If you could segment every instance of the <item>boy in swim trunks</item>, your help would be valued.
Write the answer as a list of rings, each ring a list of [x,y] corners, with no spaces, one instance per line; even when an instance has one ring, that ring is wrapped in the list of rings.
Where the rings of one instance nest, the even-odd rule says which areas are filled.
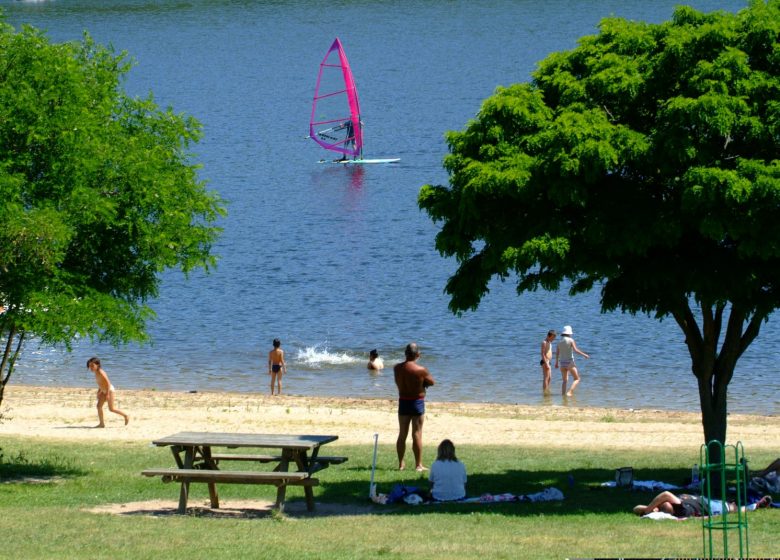
[[[551,373],[552,341],[556,338],[557,334],[555,330],[549,330],[546,337],[541,344],[541,357],[540,364],[542,368],[543,378],[543,394],[547,395],[550,393]]]
[[[115,394],[115,388],[111,383],[105,371],[102,369],[100,360],[96,357],[91,357],[87,363],[87,368],[94,373],[98,387],[97,396],[97,410],[99,419],[99,423],[95,428],[105,428],[104,422],[103,407],[107,401],[110,412],[123,416],[125,425],[129,423],[129,416],[114,406]]]
[[[399,393],[398,417],[399,421],[399,434],[396,445],[400,471],[405,467],[404,458],[410,423],[412,427],[412,444],[417,472],[427,470],[422,463],[422,434],[425,406],[424,400],[426,389],[434,384],[434,379],[426,368],[416,363],[420,355],[417,343],[412,342],[405,347],[405,361],[394,366],[394,377]]]
[[[277,385],[277,394],[281,396],[282,386],[282,378],[283,374],[286,374],[286,365],[284,359],[284,351],[280,348],[281,344],[280,340],[277,338],[273,340],[273,350],[270,351],[268,357],[268,372],[271,377],[271,382],[270,387],[272,397],[274,394],[274,386]]]

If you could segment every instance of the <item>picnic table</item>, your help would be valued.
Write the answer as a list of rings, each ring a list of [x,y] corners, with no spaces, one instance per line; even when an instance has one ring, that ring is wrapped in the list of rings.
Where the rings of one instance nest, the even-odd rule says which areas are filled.
[[[334,464],[345,462],[347,457],[319,456],[320,447],[339,438],[334,435],[301,435],[199,432],[181,432],[151,442],[158,447],[170,447],[177,466],[173,468],[160,468],[143,470],[142,474],[149,477],[160,476],[164,482],[181,482],[178,513],[186,513],[190,482],[200,482],[208,484],[211,508],[219,508],[219,500],[216,483],[253,484],[269,484],[277,487],[276,508],[283,511],[287,485],[303,486],[308,511],[314,511],[313,486],[319,485],[319,479],[311,478],[313,474]],[[225,463],[238,462],[267,463],[276,465],[271,471],[243,470],[226,470],[220,467]],[[277,450],[275,454],[213,453],[212,448]]]

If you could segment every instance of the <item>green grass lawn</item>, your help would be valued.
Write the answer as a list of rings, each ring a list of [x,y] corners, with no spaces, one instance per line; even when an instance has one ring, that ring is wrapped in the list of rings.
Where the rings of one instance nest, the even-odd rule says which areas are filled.
[[[702,526],[696,519],[682,522],[640,520],[630,512],[632,506],[652,498],[650,493],[600,487],[600,483],[614,478],[614,468],[633,465],[636,478],[681,483],[690,473],[690,465],[698,459],[698,449],[668,449],[664,453],[612,450],[520,448],[493,446],[459,446],[458,456],[468,466],[470,495],[510,492],[517,494],[537,492],[548,486],[557,486],[567,496],[563,502],[405,506],[375,506],[367,500],[373,446],[328,446],[327,454],[347,455],[350,461],[318,473],[322,485],[313,489],[322,514],[239,519],[192,515],[112,515],[87,512],[93,506],[153,500],[178,500],[178,486],[140,476],[142,468],[174,465],[169,451],[140,443],[81,443],[5,437],[0,464],[0,557],[16,560],[46,558],[177,558],[186,559],[211,558],[390,558],[521,558],[702,556]],[[750,556],[774,556],[780,551],[779,510],[762,510],[749,515]],[[395,482],[424,486],[424,481],[413,471],[395,471],[395,452],[391,446],[380,446],[377,476],[379,491],[387,493]],[[275,499],[275,488],[266,486],[221,485],[218,489],[223,507],[238,499]],[[192,484],[190,504],[202,503],[209,497],[205,484]],[[749,454],[751,466],[762,467],[775,457]],[[288,488],[288,506],[303,499],[303,489]],[[344,511],[359,510],[358,514],[323,513],[341,510],[323,506],[343,506]]]

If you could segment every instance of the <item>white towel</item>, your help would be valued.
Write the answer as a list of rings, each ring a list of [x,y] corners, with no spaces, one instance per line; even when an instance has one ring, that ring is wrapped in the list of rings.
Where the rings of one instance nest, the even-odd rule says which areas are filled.
[[[660,512],[652,512],[641,517],[641,519],[664,520],[682,520],[678,518],[671,514],[658,511]]]

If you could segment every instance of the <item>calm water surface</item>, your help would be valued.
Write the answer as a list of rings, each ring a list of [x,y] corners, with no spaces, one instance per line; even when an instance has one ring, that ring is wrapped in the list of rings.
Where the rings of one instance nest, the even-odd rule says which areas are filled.
[[[26,23],[45,29],[54,41],[79,39],[85,29],[99,42],[127,52],[137,61],[126,82],[128,92],[142,96],[153,90],[157,103],[196,116],[204,125],[205,138],[196,148],[204,177],[230,204],[217,252],[222,260],[212,275],[166,273],[151,330],[154,344],[116,349],[79,343],[71,354],[29,343],[16,372],[16,383],[84,386],[93,383],[84,363],[92,354],[100,354],[115,386],[183,390],[267,391],[265,357],[273,337],[281,337],[290,365],[285,387],[294,394],[381,397],[395,396],[391,372],[370,375],[365,369],[368,350],[377,347],[388,365],[401,358],[404,344],[416,339],[438,384],[428,398],[442,400],[542,403],[537,349],[547,329],[573,325],[578,345],[593,357],[580,363],[583,377],[574,405],[698,409],[698,397],[682,335],[674,321],[600,313],[597,292],[572,298],[564,292],[515,295],[512,283],[495,283],[479,310],[457,318],[448,312],[443,287],[455,264],[438,256],[432,242],[438,228],[415,206],[418,190],[423,183],[446,183],[444,131],[463,128],[497,86],[528,80],[536,63],[551,52],[574,47],[579,36],[595,32],[599,18],[611,15],[656,22],[670,18],[675,2],[666,0],[411,2],[300,2],[101,0],[66,0],[43,2],[0,2],[11,25]],[[305,137],[318,65],[336,35],[342,40],[356,77],[365,124],[366,157],[402,157],[400,165],[359,168],[318,165],[323,152]],[[730,388],[731,411],[778,413],[774,316],[740,363]],[[702,10],[742,8],[743,2],[729,0],[694,0],[688,3]],[[563,404],[557,394],[548,403]]]

